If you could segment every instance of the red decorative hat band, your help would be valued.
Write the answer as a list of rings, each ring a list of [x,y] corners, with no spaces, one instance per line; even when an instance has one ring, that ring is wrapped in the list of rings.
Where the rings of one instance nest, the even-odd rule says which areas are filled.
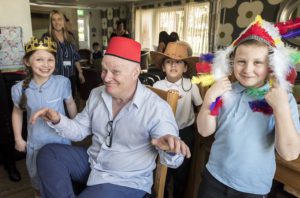
[[[131,39],[123,37],[115,37],[111,38],[106,51],[105,54],[106,55],[110,55],[114,56],[131,61],[138,63],[140,63],[141,57],[141,44]]]
[[[275,43],[273,39],[263,27],[257,22],[251,26],[243,33],[240,36],[236,41],[234,41],[233,45],[236,46],[240,44],[240,42],[251,39],[259,40],[265,43],[270,46],[275,47]]]

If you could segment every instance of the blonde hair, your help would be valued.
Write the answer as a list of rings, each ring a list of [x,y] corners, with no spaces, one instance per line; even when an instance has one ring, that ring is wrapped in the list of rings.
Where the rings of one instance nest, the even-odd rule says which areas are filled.
[[[50,19],[49,24],[49,35],[58,43],[59,41],[53,32],[53,26],[52,21],[53,15],[57,14],[58,15],[62,18],[63,22],[63,28],[62,28],[64,40],[68,43],[74,43],[74,39],[72,35],[70,34],[68,29],[67,29],[65,17],[63,13],[57,10],[53,10],[50,12],[49,21]]]

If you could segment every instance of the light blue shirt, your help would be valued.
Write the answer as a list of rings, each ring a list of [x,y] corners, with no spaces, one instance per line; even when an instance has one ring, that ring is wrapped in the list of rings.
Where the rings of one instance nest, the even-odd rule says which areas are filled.
[[[27,112],[27,122],[34,113],[42,108],[47,107],[55,110],[61,113],[61,114],[65,114],[64,107],[64,100],[68,100],[72,97],[71,92],[71,87],[69,79],[63,76],[57,75],[52,75],[45,83],[40,86],[36,84],[34,80],[31,80],[29,86],[25,91],[27,98],[27,104],[26,108]],[[28,133],[27,140],[27,144],[31,147],[38,149],[42,146],[48,143],[61,142],[65,142],[65,140],[53,132],[54,130],[47,125],[48,124],[41,119],[38,119],[36,123],[32,125],[28,123],[27,127]],[[19,107],[20,98],[21,100],[23,80],[12,87],[12,99],[15,106]]]
[[[60,121],[57,125],[48,124],[54,127],[59,134],[65,137],[75,141],[81,140],[92,133],[92,145],[89,147],[88,152],[91,169],[87,185],[94,185],[104,183],[110,183],[142,190],[150,193],[153,182],[153,171],[156,166],[156,159],[158,152],[162,163],[174,168],[179,166],[183,160],[183,156],[170,154],[162,151],[158,151],[150,142],[152,138],[157,138],[167,134],[178,136],[178,128],[170,106],[158,96],[139,82],[134,96],[131,102],[124,106],[117,116],[113,119],[112,108],[112,98],[105,90],[104,86],[93,89],[83,111],[72,120],[62,116]],[[113,136],[111,148],[106,146],[105,141],[108,134],[107,123],[113,120]]]
[[[27,113],[27,129],[28,133],[27,137],[26,160],[26,164],[29,176],[31,180],[31,184],[35,189],[39,189],[39,179],[37,173],[36,162],[36,158],[40,148],[46,144],[51,143],[71,144],[70,140],[64,138],[55,133],[53,129],[47,125],[47,123],[42,119],[37,119],[36,123],[32,125],[28,122],[31,117],[34,113],[42,108],[46,107],[51,108],[61,113],[61,114],[65,114],[64,107],[64,101],[72,98],[71,91],[71,87],[69,79],[63,76],[56,75],[58,76],[52,75],[43,85],[37,85],[34,80],[31,80],[28,87],[25,91],[27,98],[27,103],[26,107]],[[20,98],[21,100],[23,80],[12,87],[12,99],[15,106],[19,107]]]
[[[258,112],[253,112],[250,108],[248,102],[254,100],[245,93],[245,88],[238,83],[234,83],[232,91],[233,95],[231,104],[223,107],[217,119],[217,129],[215,135],[215,140],[212,146],[208,163],[206,167],[213,176],[222,183],[236,190],[243,192],[262,195],[269,193],[276,168],[274,143],[275,133],[274,131],[275,125],[274,115],[268,115]],[[288,97],[293,119],[297,131],[300,131],[298,110],[296,102],[292,94],[288,93]],[[265,89],[266,84],[260,89]]]

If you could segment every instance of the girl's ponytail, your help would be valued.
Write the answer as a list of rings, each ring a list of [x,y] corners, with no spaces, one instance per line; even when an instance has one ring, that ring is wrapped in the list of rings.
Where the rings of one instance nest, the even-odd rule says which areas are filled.
[[[22,93],[20,101],[19,106],[21,110],[26,111],[27,99],[26,93],[25,92],[26,90],[29,86],[30,82],[33,77],[33,74],[31,68],[28,68],[28,72],[26,77],[23,82],[22,87]]]

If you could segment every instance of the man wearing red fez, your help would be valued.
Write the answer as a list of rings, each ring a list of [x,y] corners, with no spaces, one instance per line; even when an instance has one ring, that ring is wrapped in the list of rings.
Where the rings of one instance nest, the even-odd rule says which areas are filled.
[[[41,189],[42,197],[50,198],[65,197],[75,197],[72,186],[72,181],[88,186],[77,196],[91,198],[95,197],[115,198],[119,197],[130,198],[143,198],[146,193],[150,193],[153,182],[153,171],[156,166],[156,158],[158,154],[162,163],[172,168],[178,167],[182,162],[184,157],[190,157],[190,150],[178,137],[178,128],[170,106],[152,91],[140,83],[138,79],[140,72],[140,59],[141,47],[139,43],[131,39],[120,37],[112,37],[102,61],[102,71],[101,75],[104,85],[92,90],[85,108],[72,120],[48,108],[40,109],[31,119],[33,125],[37,119],[42,118],[60,135],[74,141],[79,141],[92,134],[92,144],[87,148],[83,148],[60,144],[49,144],[41,149],[37,158],[37,168],[41,183]]]

